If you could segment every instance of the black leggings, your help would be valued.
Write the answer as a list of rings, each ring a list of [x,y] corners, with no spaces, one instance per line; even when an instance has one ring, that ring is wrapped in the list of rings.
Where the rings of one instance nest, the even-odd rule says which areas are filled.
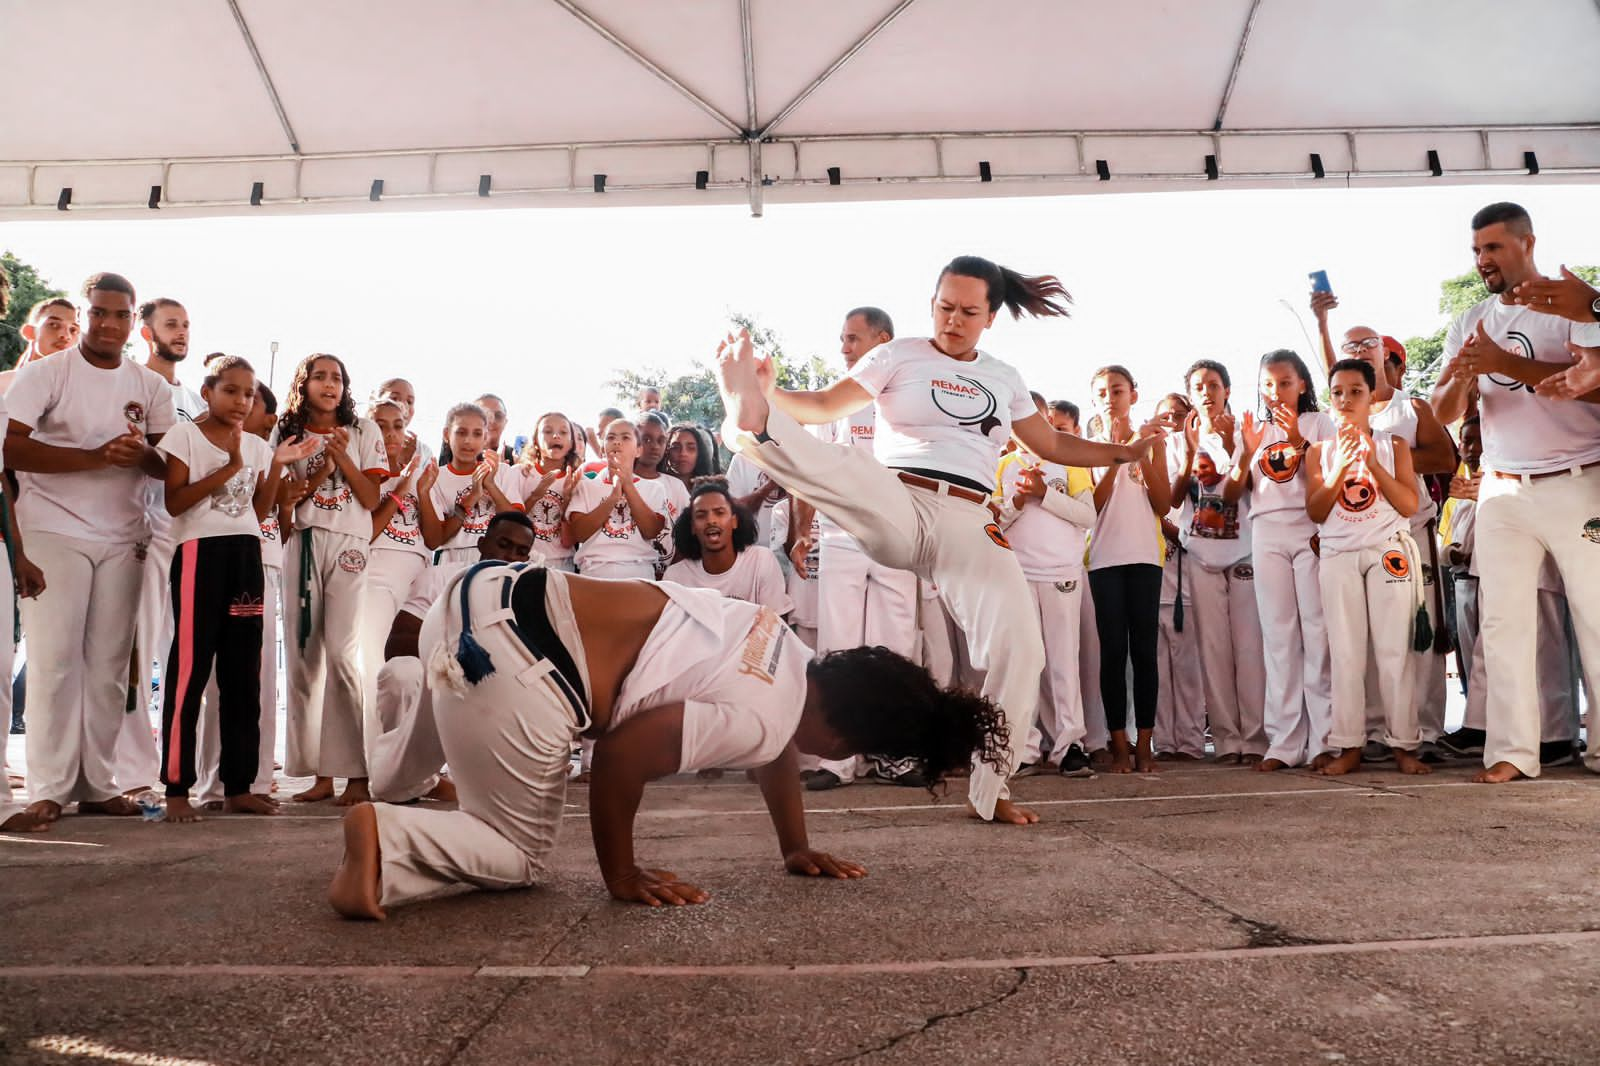
[[[1132,655],[1135,724],[1140,729],[1154,729],[1159,684],[1158,663],[1158,627],[1163,569],[1153,564],[1129,564],[1088,571],[1100,645],[1100,687],[1109,731],[1125,731],[1127,723],[1127,662]]]

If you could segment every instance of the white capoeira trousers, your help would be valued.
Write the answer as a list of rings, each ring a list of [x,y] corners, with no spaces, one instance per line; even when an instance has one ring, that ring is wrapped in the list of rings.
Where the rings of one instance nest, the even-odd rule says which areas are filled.
[[[1041,678],[1037,718],[1030,730],[1022,762],[1039,762],[1043,739],[1050,738],[1052,761],[1058,765],[1070,745],[1083,743],[1086,731],[1080,669],[1080,608],[1088,582],[1081,572],[1078,577],[1058,582],[1028,581],[1040,623],[1045,652],[1045,665]]]
[[[1393,748],[1414,750],[1420,741],[1415,702],[1412,698],[1410,673],[1414,660],[1411,648],[1416,610],[1414,575],[1416,563],[1399,535],[1378,546],[1343,552],[1323,550],[1320,565],[1320,581],[1329,640],[1334,714],[1328,744],[1335,749],[1361,748],[1366,739],[1366,667],[1369,653],[1376,664],[1378,695],[1385,714],[1386,732],[1383,742]],[[1388,564],[1397,554],[1404,564],[1394,569]]]
[[[161,692],[165,683],[166,659],[172,643],[173,613],[170,571],[175,544],[167,536],[153,536],[147,545],[142,566],[139,606],[135,618],[134,655],[137,663],[130,675],[130,685],[136,685],[134,709],[126,714],[117,742],[114,769],[119,788],[123,791],[156,785],[160,769],[160,753],[151,722],[150,706],[162,707]],[[155,667],[160,664],[158,683]]]
[[[318,528],[294,531],[285,546],[284,589],[285,656],[287,679],[287,725],[285,771],[289,777],[365,778],[363,687],[360,670],[360,630],[369,544],[359,537]],[[309,597],[310,629],[302,636],[302,594]],[[308,534],[310,539],[309,573],[302,592],[302,575]]]
[[[432,611],[422,645],[440,745],[450,765],[460,801],[458,811],[427,810],[413,806],[376,805],[380,846],[380,904],[388,906],[474,889],[496,890],[530,886],[545,878],[562,817],[571,749],[578,736],[576,715],[549,677],[548,660],[540,670],[506,624],[510,611],[501,607],[501,578],[475,579],[469,592],[474,637],[492,659],[496,670],[475,685],[442,680],[441,657],[454,656],[461,628],[458,578],[450,583],[445,602]],[[585,691],[590,691],[582,642],[573,622],[566,584],[552,572],[545,593],[550,622],[580,670]]]
[[[1109,744],[1109,732],[1100,685],[1100,648],[1092,589],[1086,575],[1080,586],[1079,667],[1080,692],[1084,710],[1085,734],[1082,742],[1086,751],[1091,753],[1106,749]]]
[[[370,743],[369,766],[369,787],[374,799],[392,803],[402,803],[422,797],[439,783],[439,773],[445,760],[433,714],[431,692],[425,684],[421,660],[410,655],[387,660],[378,670],[374,708],[378,729]]]
[[[1203,670],[1193,604],[1184,603],[1184,629],[1177,629],[1175,602],[1164,602],[1159,605],[1157,658],[1160,680],[1153,740],[1156,751],[1184,753],[1199,758],[1204,756],[1206,711]],[[1185,559],[1185,584],[1193,567],[1192,561]],[[1128,684],[1132,686],[1131,662]]]
[[[45,572],[47,587],[39,597],[21,600],[22,622],[28,639],[27,704],[28,725],[26,739],[28,788],[32,801],[48,800],[62,805],[75,801],[104,801],[119,795],[113,764],[117,739],[124,724],[134,627],[130,623],[138,604],[141,568],[134,544],[85,541],[50,532],[30,530],[23,536],[30,558]]]
[[[1198,641],[1204,689],[1204,703],[1216,754],[1265,755],[1268,745],[1264,728],[1265,677],[1262,628],[1256,599],[1254,567],[1248,560],[1215,572],[1195,563],[1191,554],[1186,575],[1192,588],[1193,601],[1191,614]]]
[[[982,819],[992,818],[996,803],[1009,795],[1007,781],[1017,765],[1036,711],[1044,653],[1042,638],[1024,575],[986,506],[907,485],[863,449],[820,441],[775,407],[768,416],[765,443],[726,422],[723,439],[789,491],[814,505],[858,541],[864,552],[884,566],[911,571],[938,586],[940,599],[965,637],[967,663],[983,676],[981,692],[1004,711],[1012,737],[1002,773],[975,759],[968,800]]]
[[[1541,740],[1538,579],[1546,552],[1553,560],[1565,589],[1574,637],[1591,695],[1600,683],[1600,469],[1524,481],[1487,474],[1480,485],[1475,553],[1479,570],[1481,633],[1488,665],[1485,765],[1506,761],[1531,778],[1540,773],[1538,747]],[[1600,751],[1592,740],[1584,762],[1591,770],[1600,769]]]
[[[1574,660],[1574,649],[1568,632],[1566,599],[1561,593],[1538,590],[1537,642],[1538,695],[1541,742],[1577,740],[1579,729],[1578,683]],[[1472,729],[1487,730],[1488,664],[1484,643],[1480,638],[1462,644],[1470,649],[1468,661],[1468,690],[1463,727]],[[1457,581],[1458,606],[1472,633],[1476,633],[1480,611],[1475,578]]]
[[[261,651],[259,741],[256,777],[250,789],[252,794],[269,795],[273,784],[277,734],[279,611],[282,572],[279,567],[263,566],[263,630]],[[197,724],[196,744],[198,776],[195,791],[199,803],[221,802],[225,797],[219,774],[220,742],[218,714],[220,695],[215,670],[206,687],[203,709]]]
[[[364,730],[368,745],[367,754],[370,762],[373,741],[380,731],[376,713],[377,675],[384,662],[384,649],[396,615],[409,596],[413,582],[429,565],[429,558],[419,553],[373,546],[368,553],[364,602],[361,618],[361,663],[363,684]],[[478,554],[475,547],[472,551],[475,561]]]
[[[919,659],[918,603],[919,583],[915,573],[893,569],[876,562],[858,548],[825,540],[819,555],[817,654],[879,644],[915,662]],[[801,756],[801,769],[823,769],[835,774],[846,784],[865,770],[866,758],[859,756],[837,761]]]
[[[1264,671],[1264,730],[1267,743],[1266,757],[1291,766],[1301,766],[1325,751],[1332,721],[1330,663],[1318,558],[1311,546],[1310,534],[1302,523],[1256,519],[1252,532],[1253,581],[1262,636]]]
[[[11,682],[15,656],[15,616],[0,602],[0,690],[0,720],[5,730],[9,730],[13,705]],[[0,732],[0,824],[22,811],[23,805],[13,800],[9,779],[9,768],[6,757],[5,733]],[[0,590],[13,588],[13,575],[8,552],[0,544]]]

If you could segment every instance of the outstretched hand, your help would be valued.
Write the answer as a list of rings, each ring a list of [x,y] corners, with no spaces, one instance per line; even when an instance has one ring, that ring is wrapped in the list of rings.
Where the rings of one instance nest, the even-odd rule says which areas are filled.
[[[1594,303],[1600,292],[1563,265],[1560,278],[1539,278],[1521,283],[1512,290],[1512,302],[1540,312],[1582,323],[1594,322],[1597,318],[1593,309]]]
[[[321,447],[323,442],[306,434],[292,440],[280,442],[274,452],[274,463],[285,466],[309,457]]]
[[[642,903],[652,907],[667,905],[678,906],[704,903],[710,899],[709,893],[681,880],[672,872],[660,869],[643,869],[636,867],[627,873],[607,881],[608,892],[618,901]]]
[[[866,868],[857,863],[837,858],[828,853],[808,848],[802,848],[785,855],[785,869],[791,874],[816,877],[826,876],[838,879],[858,879],[867,876]]]
[[[1536,386],[1536,393],[1550,399],[1572,400],[1594,391],[1600,387],[1600,347],[1582,347],[1568,342],[1567,349],[1577,360],[1569,368],[1547,378]]]

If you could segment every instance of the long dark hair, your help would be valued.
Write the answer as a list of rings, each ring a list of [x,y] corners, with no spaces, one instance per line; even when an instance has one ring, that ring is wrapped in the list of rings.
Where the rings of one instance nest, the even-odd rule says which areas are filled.
[[[1017,319],[1025,312],[1032,317],[1066,317],[1072,298],[1055,275],[1027,276],[978,256],[964,255],[953,259],[940,271],[939,282],[947,275],[975,278],[986,283],[989,311],[996,312],[1003,306]]]
[[[1271,366],[1291,365],[1302,381],[1303,387],[1297,406],[1297,413],[1310,413],[1318,410],[1315,385],[1308,366],[1298,354],[1288,349],[1278,349],[1265,353],[1260,362],[1260,369],[1264,370]]]
[[[671,532],[677,559],[700,560],[703,554],[702,548],[693,532],[693,508],[695,501],[704,496],[714,494],[721,495],[728,501],[731,511],[737,519],[730,540],[737,555],[755,544],[759,532],[755,517],[735,500],[726,481],[713,476],[697,483],[691,493],[689,504],[684,507],[673,524]]]
[[[345,364],[336,356],[326,353],[314,353],[304,358],[296,368],[285,399],[283,414],[279,418],[279,440],[290,440],[303,436],[308,418],[308,402],[307,395],[309,376],[318,360],[333,360],[339,368],[343,385],[342,395],[334,414],[335,425],[348,427],[355,424],[358,419],[355,408],[350,377]]]
[[[716,447],[708,432],[694,423],[680,422],[670,426],[668,430],[668,445],[670,450],[671,438],[680,431],[693,434],[697,441],[697,449],[698,453],[695,467],[689,476],[691,482],[697,478],[715,475],[720,473]],[[670,471],[676,476],[676,471]]]

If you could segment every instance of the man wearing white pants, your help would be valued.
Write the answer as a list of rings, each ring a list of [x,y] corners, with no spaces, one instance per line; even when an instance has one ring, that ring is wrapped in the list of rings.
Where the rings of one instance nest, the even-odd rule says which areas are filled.
[[[35,597],[42,590],[44,582],[41,572],[27,558],[15,524],[14,509],[4,484],[0,481],[0,490],[6,497],[7,524],[3,531],[6,544],[0,544],[0,591],[13,588],[13,573],[9,554],[14,550],[18,559],[16,591],[23,598]],[[21,803],[13,802],[4,744],[0,742],[0,830],[24,832],[47,829],[49,822],[25,809]],[[5,682],[0,693],[0,723],[10,724],[13,694],[9,683],[14,666],[15,644],[14,613],[0,609],[0,682]],[[5,402],[0,399],[0,425],[5,421]],[[0,452],[0,474],[4,471],[3,452]]]
[[[1579,652],[1592,692],[1600,678],[1600,409],[1586,399],[1568,401],[1545,398],[1534,390],[1571,366],[1572,345],[1600,346],[1600,296],[1555,308],[1562,288],[1593,294],[1581,281],[1546,282],[1532,263],[1535,239],[1529,214],[1516,204],[1497,203],[1480,210],[1471,222],[1476,267],[1492,295],[1457,318],[1449,331],[1443,353],[1448,361],[1432,396],[1435,413],[1447,424],[1462,416],[1475,392],[1480,402],[1484,471],[1476,512],[1476,552],[1480,581],[1483,644],[1488,664],[1488,715],[1483,769],[1475,780],[1497,783],[1539,775],[1538,575],[1548,553],[1566,590]],[[1522,304],[1530,290],[1536,295],[1530,307]]]
[[[854,647],[880,645],[916,661],[919,656],[920,635],[917,627],[918,583],[915,574],[882,565],[863,552],[860,545],[825,513],[818,513],[820,541],[818,604],[818,654]],[[892,319],[880,308],[863,306],[848,312],[840,332],[841,352],[848,373],[872,350],[894,338]],[[876,406],[870,403],[840,420],[813,427],[813,434],[827,443],[872,450],[876,431]],[[817,766],[801,765],[818,773],[807,780],[807,788],[818,790],[849,784],[870,767],[870,756],[839,761],[817,760]]]
[[[150,706],[161,706],[160,691],[165,682],[164,665],[159,686],[155,680],[154,664],[164,661],[172,642],[171,565],[175,547],[171,534],[172,518],[166,510],[164,485],[152,480],[147,483],[147,517],[150,534],[143,560],[139,610],[136,619],[135,648],[137,666],[129,680],[136,688],[118,740],[115,771],[119,787],[126,791],[155,785],[161,760],[150,721]],[[145,366],[163,378],[171,392],[175,421],[192,421],[207,410],[202,398],[176,378],[177,365],[187,357],[190,325],[187,310],[177,301],[165,297],[147,301],[140,308],[140,335],[150,349]]]
[[[174,423],[170,390],[159,376],[120,355],[133,328],[136,299],[132,285],[117,274],[98,274],[86,283],[87,325],[80,345],[21,369],[6,396],[10,426],[5,441],[5,465],[19,472],[18,523],[49,583],[41,597],[22,601],[23,620],[29,641],[28,697],[30,721],[27,737],[30,811],[52,821],[64,805],[77,800],[80,812],[134,815],[138,809],[120,794],[113,768],[116,741],[123,724],[134,633],[129,621],[137,608],[141,570],[137,546],[146,536],[145,479],[164,475],[165,463],[152,447]]]
[[[445,757],[433,715],[432,694],[425,683],[418,640],[423,621],[450,583],[468,564],[448,562],[426,570],[417,577],[394,616],[384,652],[386,658],[377,673],[374,715],[378,732],[370,741],[369,782],[374,800],[401,803],[423,798],[455,800],[455,788],[439,776]],[[493,516],[477,543],[479,561],[526,562],[534,552],[535,534],[532,522],[523,512],[502,512]]]

